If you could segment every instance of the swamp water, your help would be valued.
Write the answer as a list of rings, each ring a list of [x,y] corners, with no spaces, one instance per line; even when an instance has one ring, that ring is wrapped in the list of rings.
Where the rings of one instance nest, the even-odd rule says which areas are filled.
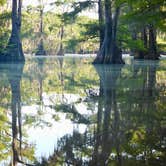
[[[127,65],[91,65],[92,59],[87,57],[41,58],[27,58],[26,64],[0,64],[0,166],[7,166],[13,163],[13,165],[24,165],[22,164],[57,166],[65,165],[70,166],[133,166],[163,166],[166,162],[166,58],[156,62],[152,61],[135,61],[130,58],[125,59]]]

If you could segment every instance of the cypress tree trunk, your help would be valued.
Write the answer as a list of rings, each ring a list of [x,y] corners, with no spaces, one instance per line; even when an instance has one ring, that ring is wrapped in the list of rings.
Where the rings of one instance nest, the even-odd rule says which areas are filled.
[[[58,53],[58,55],[62,55],[63,57],[64,53],[63,43],[64,31],[64,25],[61,25],[60,34],[60,47]]]
[[[111,57],[110,62],[114,64],[124,64],[124,61],[122,59],[122,53],[121,49],[117,46],[117,40],[116,42],[117,36],[117,29],[118,19],[120,12],[120,7],[117,7],[115,10],[114,19],[113,17],[112,32],[111,49]]]
[[[98,13],[99,19],[98,17],[99,21],[99,26],[100,30],[99,28],[100,42],[100,49],[101,49],[103,41],[104,41],[104,15],[103,6],[103,2],[104,1],[100,0],[98,2]]]
[[[137,31],[136,24],[134,23],[130,23],[129,28],[129,29],[131,33],[131,37],[133,41],[136,41],[137,39]],[[132,56],[136,56],[138,53],[136,49],[132,48],[130,50],[131,53],[129,54]],[[129,12],[133,12],[133,7],[130,3],[129,6]]]
[[[22,44],[20,38],[21,22],[21,14],[22,0],[12,0],[12,29],[11,36],[8,43],[7,49],[7,53],[5,57],[5,60],[20,61],[25,61],[24,56],[22,48]]]
[[[38,84],[38,90],[39,100],[42,105],[43,103],[43,95],[42,97],[43,91],[43,85],[44,75],[43,77],[44,69],[43,71],[44,65],[44,60],[42,59],[38,59],[37,61],[38,69],[37,74],[38,72],[37,76]]]
[[[18,30],[19,36],[21,34],[21,30],[22,20],[22,0],[19,0],[18,5],[19,5],[18,10],[18,22],[19,22],[18,26]],[[20,40],[20,51],[22,54],[23,55],[22,43]]]
[[[146,51],[148,48],[148,41],[147,34],[147,30],[146,26],[144,26],[141,31],[141,39],[143,43],[144,47],[145,50],[142,50],[138,52],[138,55],[134,55],[136,56],[133,58],[138,59],[144,59],[147,53],[147,51]]]
[[[118,18],[120,10],[120,9],[118,6],[115,10],[114,17],[112,20],[112,1],[108,0],[105,0],[105,31],[104,40],[97,56],[93,63],[96,64],[121,64],[125,63],[123,62],[120,49],[118,49],[116,42],[116,38],[117,26]]]
[[[44,48],[43,39],[43,12],[44,8],[42,7],[40,10],[40,42],[39,42],[37,50],[36,55],[46,55],[46,52]]]
[[[141,38],[142,38],[145,49],[149,48],[148,47],[148,43],[147,34],[147,28],[145,26],[142,31],[142,35]]]
[[[141,39],[144,45],[145,50],[139,51],[139,55],[134,58],[136,59],[142,59],[157,60],[159,57],[159,55],[157,51],[156,33],[156,30],[153,24],[149,24],[147,27],[143,27],[142,31],[141,32]]]
[[[155,60],[159,58],[159,56],[157,52],[157,48],[156,35],[156,31],[155,27],[151,24],[148,26],[149,32],[149,48],[148,52],[149,52],[145,58],[148,59],[150,59]]]
[[[18,5],[18,31],[20,34],[21,30],[21,25],[22,19],[21,14],[22,16],[22,9],[21,11],[22,5],[22,0],[19,0]]]
[[[131,28],[131,37],[133,41],[136,41],[137,39],[137,33],[135,29],[134,30],[132,25],[130,28]],[[133,48],[130,49],[131,53],[131,56],[135,56],[137,54],[137,50]]]
[[[111,6],[111,1],[107,0],[103,1],[105,2],[105,31],[104,40],[97,56],[95,60],[94,59],[94,64],[100,63],[99,64],[103,63],[107,63],[109,60],[110,59],[106,60],[108,56],[109,57],[108,55],[110,55],[110,45],[112,33],[112,20],[111,15],[112,17]]]

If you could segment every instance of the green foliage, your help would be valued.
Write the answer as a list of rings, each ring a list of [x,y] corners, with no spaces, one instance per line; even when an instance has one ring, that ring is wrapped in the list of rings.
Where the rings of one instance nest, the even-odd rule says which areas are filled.
[[[123,25],[119,26],[118,31],[117,42],[118,40],[119,45],[121,45],[122,49],[126,50],[127,49],[133,49],[138,51],[139,50],[147,50],[144,47],[143,42],[139,39],[134,40],[132,39],[131,34],[129,30],[128,26],[121,24]]]
[[[74,9],[70,12],[66,12],[65,14],[67,17],[72,18],[72,17],[75,18],[78,14],[84,10],[93,6],[94,4],[94,2],[89,0],[85,0],[87,1],[74,2],[72,5],[72,9]]]
[[[152,1],[144,0],[138,0],[134,1],[132,0],[130,4],[132,9],[133,10],[128,11],[128,12],[125,16],[126,20],[128,20],[131,24],[131,22],[135,22],[144,25],[146,25],[151,23],[157,27],[161,28],[160,27],[160,25],[163,26],[165,26],[166,21],[165,18],[165,13],[166,15],[164,8],[165,7],[164,0],[150,0]]]
[[[0,6],[3,6],[6,2],[6,0],[0,0]]]
[[[86,40],[86,44],[84,48],[82,48],[86,50],[93,51],[95,47],[96,49],[97,42],[93,39],[90,38],[97,37],[97,36],[93,30],[96,26],[95,27],[96,22],[94,19],[94,21],[90,19],[86,17],[78,16],[76,20],[66,18],[66,15],[63,13],[58,13],[48,12],[44,14],[44,29],[43,36],[44,40],[43,40],[45,48],[46,49],[48,54],[56,54],[58,51],[60,43],[62,42],[64,48],[65,52],[70,53],[77,53],[80,51],[83,44],[81,43],[85,42],[85,37],[84,33],[89,33],[90,34],[91,32],[91,37],[88,37],[88,34],[85,36],[90,40]],[[28,9],[26,10],[28,11],[23,13],[22,33],[23,45],[25,52],[32,52],[36,49],[40,39],[39,26],[39,18],[38,13],[33,10],[32,11]],[[64,29],[64,32],[62,41],[61,40],[60,36],[62,25]],[[87,27],[83,25],[80,24],[83,22],[87,23]],[[92,26],[91,30],[89,32],[88,27]]]
[[[6,160],[9,157],[10,153],[10,143],[11,139],[9,135],[6,133],[9,133],[9,128],[10,126],[8,124],[8,118],[5,112],[5,109],[1,107],[0,108],[0,134],[1,132],[0,139],[0,152],[1,150],[0,157],[0,161]]]
[[[124,47],[122,42],[122,48],[127,46],[128,45],[130,49],[140,51],[147,51],[145,47],[144,49],[143,43],[139,39],[141,39],[141,32],[143,27],[149,28],[148,27],[149,25],[153,25],[157,31],[162,32],[164,35],[165,33],[165,27],[166,23],[165,16],[165,4],[163,0],[150,0],[152,1],[144,0],[128,0],[124,1],[126,5],[127,6],[123,5],[125,6],[122,8],[122,13],[120,19],[120,24],[119,26],[120,30],[128,25],[128,35],[121,36],[121,33],[118,34],[122,40],[126,40],[128,42],[124,42]],[[135,35],[138,40],[136,40],[132,42],[132,38],[130,37],[134,34],[133,33],[137,34]],[[158,48],[165,50],[160,45]],[[157,43],[161,44],[158,38]],[[148,32],[146,32],[147,34],[148,36]],[[165,43],[165,39],[163,42]],[[158,36],[160,35],[158,34],[157,34]]]
[[[98,38],[99,34],[99,30],[100,28],[98,24],[98,21],[96,20],[89,19],[88,21],[88,18],[86,22],[85,18],[86,19],[85,17],[84,20],[85,23],[84,23],[81,21],[82,19],[78,22],[80,22],[79,25],[83,27],[84,27],[85,30],[81,32],[81,34],[83,37],[85,41],[89,39]]]
[[[22,154],[27,160],[31,161],[34,161],[35,159],[34,155],[35,153],[35,148],[32,146],[28,146],[30,147],[26,147],[22,150]]]
[[[11,17],[11,13],[9,12],[5,12],[1,14],[0,15],[0,26],[1,24],[0,29],[0,53],[3,53],[5,50],[8,40],[8,39],[10,35],[10,32],[9,23],[10,25],[9,21]]]

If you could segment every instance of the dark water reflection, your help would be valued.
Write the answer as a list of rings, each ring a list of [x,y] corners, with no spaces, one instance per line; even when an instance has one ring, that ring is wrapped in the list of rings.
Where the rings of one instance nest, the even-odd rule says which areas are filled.
[[[165,165],[166,161],[166,61],[165,59],[158,62],[149,61],[134,61],[126,59],[127,65],[121,66],[93,66],[89,63],[91,58],[70,58],[32,58],[27,60],[25,64],[0,64],[0,165],[44,165],[52,166],[56,165],[95,166],[130,166],[134,165],[143,166],[159,166]]]

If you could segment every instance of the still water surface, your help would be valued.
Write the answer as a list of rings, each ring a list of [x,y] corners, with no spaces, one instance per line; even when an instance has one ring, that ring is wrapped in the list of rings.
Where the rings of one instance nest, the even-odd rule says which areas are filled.
[[[85,57],[81,58],[68,57],[66,58],[28,58],[25,64],[0,64],[0,165],[8,166],[12,163],[16,165],[31,164],[29,165],[58,166],[64,165],[71,166],[143,166],[164,166],[166,162],[166,58],[157,62],[151,61],[134,61],[130,58],[125,59],[127,65],[99,65],[95,66],[91,65],[92,58]]]

